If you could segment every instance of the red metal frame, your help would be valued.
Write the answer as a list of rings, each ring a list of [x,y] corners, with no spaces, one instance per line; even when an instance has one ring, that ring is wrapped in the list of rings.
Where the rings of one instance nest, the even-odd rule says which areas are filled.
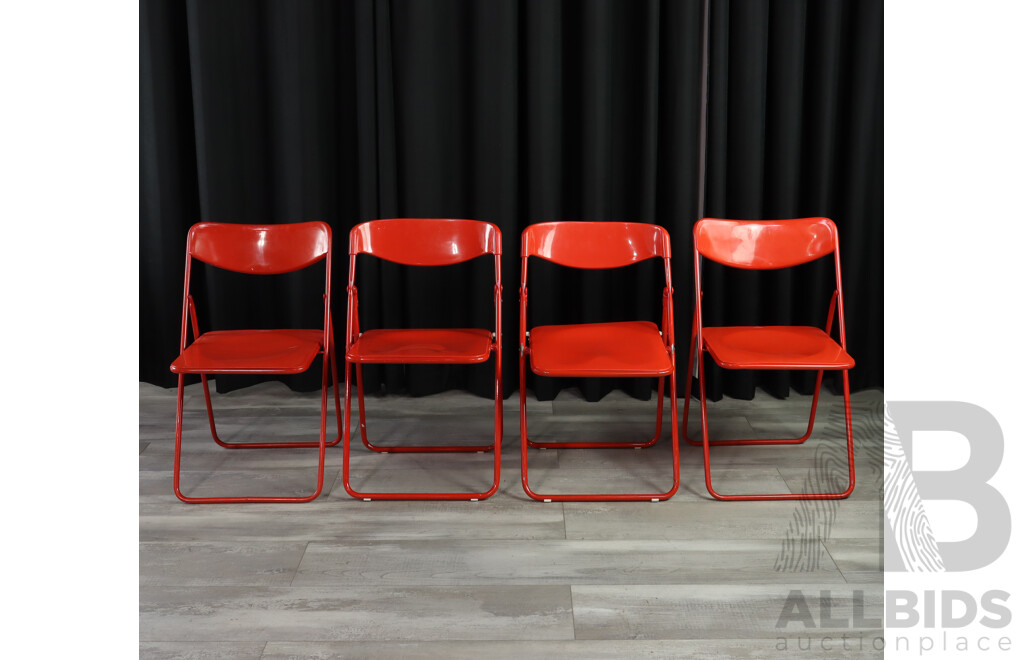
[[[694,226],[694,256],[696,300],[689,352],[683,415],[684,438],[688,444],[703,446],[706,488],[715,499],[737,501],[801,500],[842,499],[851,495],[855,485],[854,456],[848,373],[854,362],[846,352],[846,342],[838,236],[834,223],[826,218],[809,218],[769,221],[747,221],[704,218]],[[747,338],[760,354],[756,360],[751,358],[752,352],[746,348],[739,350],[723,341],[720,345],[709,344],[701,314],[702,292],[700,259],[704,257],[731,267],[753,270],[764,270],[791,267],[830,255],[834,257],[836,288],[832,295],[822,338],[808,328],[799,326],[728,328],[735,337]],[[812,433],[824,370],[842,370],[849,478],[848,488],[837,493],[765,494],[722,494],[713,489],[710,466],[710,445],[790,445],[804,443]],[[703,354],[706,350],[719,367],[729,369],[776,369],[817,370],[817,375],[807,429],[802,436],[795,438],[710,440],[708,434]],[[700,443],[689,437],[687,427],[695,356],[697,361],[702,437]],[[822,349],[814,355],[795,344],[771,347],[767,342],[753,343],[767,330],[777,331],[791,337],[809,336],[821,345]],[[833,320],[838,310],[840,343],[836,344],[831,338]]]
[[[519,359],[521,460],[522,485],[528,497],[541,501],[659,501],[672,497],[679,487],[679,468],[675,357],[669,235],[663,228],[651,224],[618,222],[550,222],[531,225],[522,234],[521,259]],[[577,376],[654,377],[658,379],[656,430],[652,440],[640,442],[538,442],[528,439],[525,382],[527,355],[534,373],[543,376]],[[527,274],[530,255],[565,266],[587,269],[615,268],[656,257],[663,258],[665,279],[661,328],[645,322],[547,326],[527,330]],[[606,493],[540,494],[530,488],[528,472],[528,448],[644,448],[654,445],[661,436],[665,376],[669,378],[672,425],[673,486],[664,493]],[[654,337],[664,353],[632,341]],[[542,348],[536,348],[539,335]],[[595,352],[601,355],[594,363]]]
[[[457,219],[420,219],[399,218],[368,221],[357,226],[350,232],[349,251],[348,308],[346,327],[346,342],[343,453],[343,486],[351,496],[365,500],[483,500],[494,494],[500,485],[500,453],[503,428],[502,405],[501,281],[500,276],[501,234],[495,225],[481,221]],[[490,445],[426,445],[387,447],[372,444],[367,437],[362,379],[362,364],[400,363],[405,364],[472,364],[486,361],[493,351],[495,360],[494,439]],[[441,266],[459,263],[488,254],[493,255],[495,272],[494,298],[495,312],[493,332],[479,329],[391,329],[360,331],[358,312],[358,291],[355,285],[356,260],[357,254],[368,254],[391,262],[420,266]],[[452,453],[493,451],[493,483],[486,491],[471,493],[359,492],[350,485],[350,443],[351,373],[355,365],[361,439],[365,447],[379,453]]]
[[[340,406],[330,309],[331,237],[330,227],[321,221],[281,225],[241,225],[218,223],[199,223],[190,228],[186,250],[185,279],[179,357],[171,364],[171,371],[178,374],[173,490],[178,498],[188,503],[294,503],[311,501],[322,493],[326,447],[338,444],[342,436]],[[281,496],[189,497],[180,491],[180,471],[182,443],[184,376],[190,374],[200,374],[212,437],[218,445],[230,449],[275,448],[319,448],[316,489],[308,496]],[[296,271],[325,259],[324,324],[321,330],[278,330],[199,332],[195,304],[190,292],[192,258],[232,271],[253,274],[277,274]],[[223,442],[217,433],[207,374],[287,374],[305,372],[318,354],[323,360],[320,435],[319,442]],[[330,443],[326,442],[328,366],[333,380],[338,437]],[[187,340],[189,328],[194,339],[190,345]]]

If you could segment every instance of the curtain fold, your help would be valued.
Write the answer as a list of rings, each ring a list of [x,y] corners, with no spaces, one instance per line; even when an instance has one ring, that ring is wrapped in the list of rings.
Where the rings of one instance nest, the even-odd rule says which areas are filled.
[[[517,390],[519,235],[528,224],[553,220],[626,220],[661,224],[673,237],[676,343],[682,370],[692,317],[692,226],[699,218],[702,1],[381,0],[227,3],[144,0],[141,13],[140,380],[167,386],[175,382],[167,368],[178,352],[185,235],[197,221],[264,223],[326,220],[334,231],[333,311],[338,342],[343,339],[348,230],[359,222],[382,217],[462,217],[493,221],[503,232],[505,395]],[[858,361],[850,376],[854,389],[882,385],[881,305],[882,211],[881,2],[711,1],[705,215],[744,218],[828,215],[840,226],[849,350]],[[492,263],[482,259],[448,269],[403,267],[360,257],[358,279],[362,327],[488,327],[492,321]],[[578,272],[535,260],[530,265],[530,324],[661,318],[661,265],[651,262],[607,272]],[[832,284],[829,264],[814,264],[790,273],[732,273],[709,265],[705,271],[706,323],[823,323]],[[253,279],[201,266],[193,283],[201,328],[318,326],[316,292],[322,271]],[[365,368],[367,390],[426,394],[454,388],[489,395],[489,367],[388,365]],[[710,369],[709,395],[749,398],[757,386],[780,396],[812,386],[807,374],[726,372]],[[529,375],[527,387],[546,400],[565,387],[577,387],[592,401],[617,388],[647,398],[655,383],[636,379],[542,379]],[[216,377],[218,392],[251,384],[256,379]],[[308,374],[286,380],[293,389],[317,389],[317,378]]]

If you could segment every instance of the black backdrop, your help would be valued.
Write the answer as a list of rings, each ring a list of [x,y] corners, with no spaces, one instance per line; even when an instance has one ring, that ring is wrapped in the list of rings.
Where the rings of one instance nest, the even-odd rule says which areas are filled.
[[[704,202],[706,216],[740,218],[831,217],[840,229],[849,350],[858,362],[850,377],[853,388],[882,386],[882,0],[714,0],[710,1],[706,182],[700,191],[701,1],[389,0],[265,2],[142,0],[140,28],[141,207],[140,212],[140,380],[167,386],[175,383],[167,367],[177,354],[186,231],[196,221],[271,223],[324,220],[334,228],[334,315],[342,341],[347,233],[358,222],[381,217],[464,217],[492,221],[503,230],[505,393],[515,391],[519,233],[530,223],[552,220],[629,220],[661,224],[673,237],[677,343],[683,371],[693,303],[691,229]],[[445,271],[359,261],[362,326],[488,326],[492,318],[490,262],[480,260]],[[653,262],[608,272],[579,272],[531,261],[531,324],[660,317],[661,272]],[[785,273],[727,272],[710,263],[705,272],[706,323],[823,324],[832,285],[831,263],[816,263]],[[254,279],[200,267],[193,282],[201,328],[319,326],[317,307],[322,271]],[[488,395],[490,367],[368,368],[368,391],[434,392],[459,387]],[[755,385],[779,396],[812,388],[811,374],[710,370],[709,396],[752,397]],[[547,399],[564,386],[579,386],[591,401],[617,386],[639,397],[649,396],[653,381],[544,379],[530,377],[528,386]],[[319,370],[288,381],[295,389],[317,389]],[[218,377],[219,392],[251,383],[251,379]]]

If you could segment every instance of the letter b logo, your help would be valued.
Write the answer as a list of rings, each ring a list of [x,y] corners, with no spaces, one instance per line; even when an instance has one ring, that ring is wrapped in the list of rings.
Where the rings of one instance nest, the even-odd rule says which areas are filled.
[[[1009,543],[1011,524],[1009,507],[999,492],[987,483],[999,467],[1003,454],[1003,435],[998,423],[990,413],[976,405],[960,402],[925,402],[900,401],[887,403],[885,442],[885,571],[966,571],[988,566],[1001,555]],[[914,470],[912,434],[919,431],[950,431],[960,434],[969,442],[970,454],[967,463],[956,470],[940,471]],[[968,503],[977,513],[977,529],[970,538],[956,542],[936,541],[922,503],[926,500],[954,500]]]

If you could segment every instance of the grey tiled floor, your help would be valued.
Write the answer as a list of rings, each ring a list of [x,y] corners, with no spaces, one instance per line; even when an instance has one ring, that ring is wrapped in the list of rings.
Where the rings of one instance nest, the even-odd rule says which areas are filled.
[[[842,502],[717,502],[706,494],[700,449],[681,443],[681,488],[673,499],[657,503],[539,503],[526,498],[520,485],[517,394],[506,400],[501,489],[486,502],[363,502],[348,497],[340,485],[341,447],[328,449],[324,494],[311,504],[189,505],[177,501],[171,489],[175,392],[140,383],[140,656],[146,658],[759,658],[788,657],[827,636],[837,640],[828,657],[882,657],[870,644],[881,633],[882,591],[881,555],[882,397],[878,390],[853,395],[858,488]],[[315,450],[224,450],[210,440],[200,388],[187,387],[182,489],[196,495],[308,493],[315,482]],[[844,481],[843,437],[841,397],[824,394],[812,439],[800,447],[712,447],[715,486],[724,491],[796,492],[820,481]],[[554,491],[666,489],[671,478],[668,405],[662,442],[646,450],[532,450],[529,473],[534,488]],[[469,444],[486,442],[491,430],[491,402],[453,391],[438,396],[367,398],[370,437],[377,443],[414,444],[435,436]],[[534,439],[641,439],[653,429],[654,404],[615,392],[593,404],[566,390],[554,402],[529,401],[530,431]],[[354,444],[352,482],[358,489],[482,490],[489,484],[490,454],[373,454]],[[279,383],[268,383],[214,398],[222,439],[316,439],[319,394],[294,394]],[[710,405],[712,437],[801,435],[811,398],[777,400],[760,392],[753,402],[725,400]],[[840,629],[777,626],[785,602],[798,589],[817,621],[821,604],[854,627]]]

